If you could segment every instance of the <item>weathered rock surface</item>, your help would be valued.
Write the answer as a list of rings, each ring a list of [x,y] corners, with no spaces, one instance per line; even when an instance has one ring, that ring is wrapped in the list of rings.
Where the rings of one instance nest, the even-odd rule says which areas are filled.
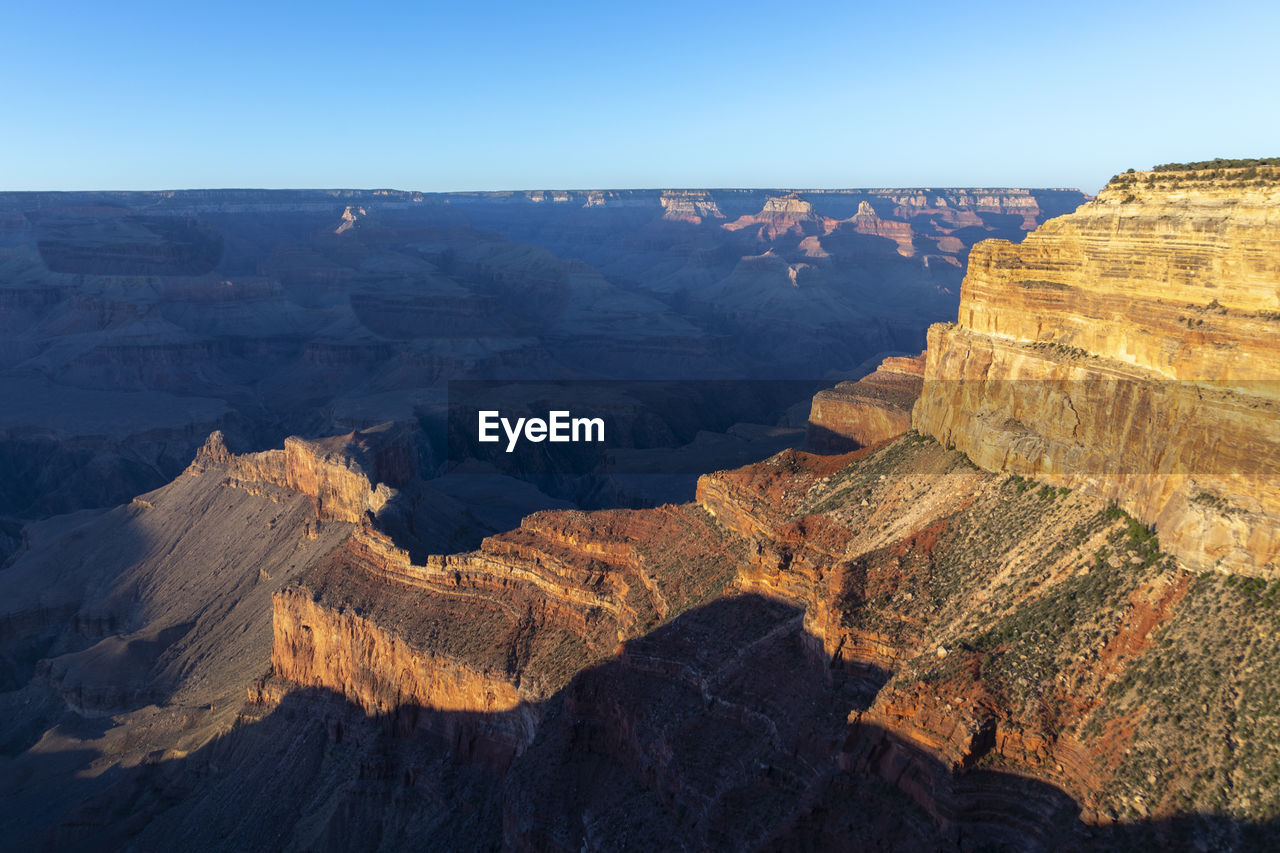
[[[912,409],[922,390],[925,360],[923,354],[914,358],[892,357],[885,359],[874,372],[854,382],[844,382],[814,395],[807,426],[806,442],[809,447],[821,451],[847,450],[872,445],[900,435],[910,429]]]
[[[1117,817],[1175,819],[1210,807],[1200,758],[1152,748],[1180,726],[1169,710],[1186,700],[1165,694],[1154,704],[1143,701],[1142,680],[1178,654],[1197,654],[1203,662],[1183,675],[1181,691],[1203,697],[1244,688],[1244,672],[1226,676],[1211,661],[1226,661],[1240,644],[1206,646],[1189,625],[1231,593],[1224,579],[1196,581],[1102,499],[983,472],[959,455],[915,434],[843,457],[789,453],[701,480],[696,506],[609,513],[544,513],[475,552],[414,564],[390,543],[366,529],[276,598],[274,694],[287,695],[289,683],[329,689],[372,714],[423,706],[409,727],[457,745],[459,755],[509,775],[503,804],[506,844],[568,850],[587,838],[616,839],[619,801],[644,803],[626,811],[633,830],[652,838],[726,833],[740,845],[823,831],[847,806],[807,811],[843,786],[878,780],[903,792],[928,817],[908,818],[910,837],[974,838],[1017,846],[1089,847],[1094,839],[1169,838],[1161,826],[1112,825]],[[788,661],[786,646],[800,657],[783,669],[792,676],[818,666],[788,689],[754,688],[734,695],[735,661],[757,654]],[[1269,798],[1259,800],[1275,757],[1251,756],[1237,777],[1231,814],[1267,816]],[[1233,731],[1262,738],[1270,725],[1261,704],[1232,719],[1210,714],[1198,723],[1206,744]],[[736,763],[730,744],[754,742],[732,732],[739,725],[779,753],[749,760],[775,768],[763,776]],[[777,802],[771,828],[727,823],[729,802]],[[1273,614],[1252,610],[1240,639],[1252,661]],[[733,604],[734,595],[760,596],[784,609]],[[787,728],[802,709],[826,708],[801,729]],[[1216,838],[1212,820],[1181,830]],[[764,689],[772,697],[766,709],[743,698]],[[711,759],[695,744],[725,743]],[[847,725],[831,728],[831,712],[848,716]],[[546,789],[578,792],[548,802]],[[737,636],[752,621],[758,642]]]
[[[417,566],[383,534],[364,527],[305,577],[297,591],[276,597],[274,674],[299,683],[332,689],[372,712],[386,710],[405,700],[453,710],[493,711],[544,700],[563,687],[578,670],[613,655],[621,641],[642,634],[676,613],[721,594],[731,575],[739,544],[725,539],[701,508],[671,506],[647,511],[545,512],[527,517],[519,529],[486,539],[477,552],[432,558]],[[406,644],[422,651],[405,651],[417,665],[387,667],[376,649],[401,648]],[[457,687],[442,688],[438,668],[453,673],[443,680]],[[391,674],[389,689],[373,670]]]
[[[379,513],[395,495],[394,487],[406,484],[415,474],[416,454],[409,429],[392,423],[375,428],[321,440],[308,440],[292,437],[286,439],[284,449],[237,455],[228,450],[221,432],[212,433],[188,470],[189,474],[201,475],[213,470],[225,470],[227,484],[248,489],[265,486],[277,486],[313,499],[317,519],[355,523]]]
[[[74,623],[104,638],[55,657],[30,698],[125,714],[104,736],[49,732],[17,758],[30,793],[13,794],[5,826],[44,826],[34,838],[64,845],[98,837],[153,846],[212,827],[244,845],[267,825],[300,843],[354,845],[357,827],[381,826],[392,847],[408,846],[424,826],[452,846],[563,850],[633,838],[772,850],[855,837],[865,844],[951,846],[965,839],[1023,847],[1087,847],[1096,842],[1252,839],[1249,822],[1224,831],[1208,813],[1219,795],[1242,822],[1274,814],[1275,751],[1239,747],[1229,763],[1213,744],[1270,742],[1272,684],[1263,663],[1280,650],[1271,592],[1189,575],[1104,500],[983,471],[929,439],[913,434],[841,457],[788,451],[762,463],[701,478],[697,503],[639,511],[541,512],[472,552],[415,561],[364,515],[357,523],[316,519],[315,480],[288,478],[285,453],[233,455],[213,439],[187,476],[128,510],[141,519],[190,510],[179,495],[201,496],[197,523],[155,522],[180,533],[178,550],[166,539],[115,587],[188,622],[123,621],[129,610],[82,611]],[[168,595],[199,605],[204,552],[261,574],[235,620],[173,608]],[[96,767],[109,766],[125,741],[169,756],[48,795],[62,772],[44,756],[85,741],[106,750]],[[276,523],[264,556],[223,546],[205,550],[256,506]],[[9,650],[69,616],[22,607],[6,621]],[[34,579],[78,541],[62,531],[56,553],[38,540],[12,569]],[[223,690],[235,681],[248,699],[230,732],[201,701],[234,711]],[[281,765],[310,768],[312,797],[286,783]],[[1201,633],[1230,603],[1236,629]],[[1234,765],[1230,789],[1204,772]],[[243,608],[268,606],[273,629]],[[351,779],[367,779],[369,797],[354,797]],[[145,692],[95,693],[106,682]],[[147,819],[122,821],[124,808]]]
[[[930,333],[924,393],[915,411],[914,426],[965,452],[983,468],[1027,475],[1109,498],[1158,530],[1162,544],[1191,566],[1275,577],[1280,570],[1280,497],[1276,476],[1280,471],[1280,349],[1276,348],[1280,285],[1280,178],[1274,167],[1260,167],[1246,180],[1242,168],[1216,176],[1208,172],[1158,172],[1119,176],[1091,203],[1073,214],[1050,221],[1017,246],[999,240],[982,243],[972,251],[957,324],[935,326]]]

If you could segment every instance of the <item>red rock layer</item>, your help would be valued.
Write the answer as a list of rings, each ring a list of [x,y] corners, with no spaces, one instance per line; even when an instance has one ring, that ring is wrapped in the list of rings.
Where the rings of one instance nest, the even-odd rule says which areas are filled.
[[[1192,603],[1193,578],[1156,552],[1101,500],[984,472],[929,439],[913,434],[841,457],[788,451],[757,465],[701,477],[695,505],[628,512],[547,512],[528,517],[520,529],[489,539],[477,551],[414,563],[382,535],[364,528],[277,598],[273,670],[276,680],[335,690],[369,712],[389,716],[423,708],[419,723],[514,777],[508,838],[530,831],[555,848],[579,844],[562,820],[529,816],[546,777],[524,765],[537,759],[565,768],[602,767],[667,792],[667,804],[635,815],[643,824],[679,810],[703,831],[725,831],[718,815],[742,784],[770,786],[756,771],[732,770],[723,785],[704,779],[708,758],[685,739],[708,743],[738,725],[765,738],[774,757],[798,750],[807,758],[773,777],[789,789],[821,790],[832,768],[880,777],[909,795],[947,834],[982,829],[1017,844],[1053,844],[1069,793],[1090,823],[1105,823],[1144,802],[1168,816],[1185,806],[1159,800],[1159,785],[1190,786],[1197,763],[1169,753],[1155,784],[1134,776],[1132,761],[1152,731],[1169,736],[1163,712],[1116,702],[1118,686],[1168,655],[1190,651],[1201,641],[1190,635],[1171,651],[1159,638],[1206,607],[1203,591]],[[810,686],[766,693],[768,708],[755,707],[727,688],[751,656],[774,643],[793,644],[822,665],[791,667]],[[849,717],[838,744],[818,747],[784,725],[818,681]],[[1209,742],[1233,727],[1262,725],[1251,716],[1205,721]],[[586,795],[552,808],[613,808]],[[753,595],[781,604],[781,609],[734,604]],[[752,640],[734,639],[738,620],[752,621]],[[1223,688],[1213,680],[1187,689],[1197,696]]]
[[[731,575],[736,545],[719,532],[704,511],[690,505],[639,512],[539,513],[526,518],[519,529],[485,540],[478,552],[431,558],[419,566],[385,536],[367,527],[358,531],[321,565],[310,571],[299,588],[277,596],[273,672],[282,678],[337,690],[373,713],[406,701],[435,708],[489,711],[542,700],[562,687],[580,668],[613,655],[623,639],[641,634],[692,605],[720,594]]]

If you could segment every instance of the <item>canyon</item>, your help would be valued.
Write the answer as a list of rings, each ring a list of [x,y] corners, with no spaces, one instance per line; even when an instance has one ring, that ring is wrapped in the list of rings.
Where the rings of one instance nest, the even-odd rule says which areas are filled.
[[[0,389],[13,404],[0,419],[0,517],[9,526],[80,509],[110,507],[172,480],[215,429],[242,450],[278,449],[289,436],[320,438],[390,422],[432,421],[445,410],[449,381],[496,379],[818,379],[859,375],[884,352],[920,351],[928,323],[954,316],[962,265],[971,245],[990,235],[1018,240],[1035,225],[1084,201],[1076,190],[688,190],[423,194],[385,190],[284,191],[222,190],[134,193],[0,193]],[[770,235],[722,226],[792,204],[806,204],[812,215]],[[892,239],[866,231],[867,208],[895,229]],[[440,473],[444,448],[422,447],[423,469]],[[895,248],[904,239],[916,247],[904,255]]]
[[[4,801],[0,829],[25,848],[167,848],[195,839],[212,848],[572,850],[662,847],[748,849],[1266,849],[1280,815],[1280,679],[1269,664],[1280,651],[1280,578],[1276,578],[1274,320],[1280,273],[1280,173],[1265,167],[1124,173],[1085,206],[1045,221],[1045,196],[1024,191],[570,192],[460,196],[292,194],[279,214],[331,216],[330,237],[395,241],[372,224],[432,204],[459,229],[493,228],[483,250],[495,258],[519,240],[549,248],[518,254],[566,273],[529,297],[570,315],[607,286],[646,302],[650,327],[626,341],[628,360],[676,351],[747,370],[785,334],[807,336],[794,365],[839,349],[819,331],[837,283],[870,276],[886,291],[910,269],[919,289],[871,301],[883,334],[833,360],[849,378],[812,396],[803,443],[747,465],[702,472],[689,501],[591,510],[520,494],[535,487],[480,472],[443,475],[420,417],[337,423],[334,397],[313,432],[252,451],[241,397],[212,395],[203,437],[176,478],[117,507],[49,515],[16,528],[1,577],[6,593],[0,643]],[[957,322],[935,324],[919,339],[888,332],[896,308],[944,280]],[[308,282],[290,312],[320,308],[341,329],[343,286],[293,257],[279,268]],[[180,249],[131,251],[129,264],[204,264],[207,230],[183,225]],[[259,195],[183,193],[184,217],[264,212]],[[44,244],[64,269],[86,263],[88,231],[65,222]],[[452,235],[431,272],[459,287],[480,249]],[[535,365],[565,367],[576,349],[539,329]],[[364,336],[379,365],[402,363],[406,338]],[[474,297],[442,286],[439,311],[461,325]],[[371,316],[426,318],[382,292]],[[480,514],[495,493],[508,493],[510,528]],[[624,237],[605,233],[593,215],[609,209],[633,224]],[[759,348],[700,350],[710,328]],[[91,232],[149,245],[128,221]],[[1027,237],[976,242],[996,222]],[[496,262],[482,274],[499,285],[510,268]],[[621,284],[624,261],[647,282]],[[582,319],[584,340],[611,330]],[[344,363],[335,350],[312,363]]]

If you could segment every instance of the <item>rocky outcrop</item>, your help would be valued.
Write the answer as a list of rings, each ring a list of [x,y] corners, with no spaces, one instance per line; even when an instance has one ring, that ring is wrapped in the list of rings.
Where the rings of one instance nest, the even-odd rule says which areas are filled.
[[[391,423],[376,428],[327,439],[309,440],[293,437],[286,438],[284,449],[239,455],[230,453],[220,430],[212,433],[188,470],[188,474],[201,475],[214,468],[226,469],[228,484],[252,491],[266,485],[276,486],[310,497],[315,503],[317,519],[358,523],[370,515],[377,515],[395,495],[395,487],[409,482],[415,467],[415,451],[408,431]]]
[[[795,194],[767,198],[760,213],[744,215],[720,227],[730,231],[754,229],[759,240],[772,241],[783,235],[790,234],[803,235],[821,227],[822,217],[815,214],[811,203]]]
[[[338,234],[342,234],[356,227],[361,218],[368,216],[365,208],[353,205],[347,205],[342,214],[340,224],[335,228],[333,233]]]
[[[541,512],[526,518],[519,529],[484,540],[478,552],[432,557],[417,565],[385,535],[367,527],[358,531],[323,563],[308,572],[298,589],[278,596],[273,671],[279,677],[336,691],[374,713],[407,701],[436,709],[491,711],[544,700],[565,685],[577,671],[614,653],[620,641],[642,634],[696,604],[720,594],[731,576],[737,545],[718,531],[705,511],[691,505],[638,512]]]
[[[855,233],[886,238],[896,243],[898,253],[904,257],[912,257],[915,252],[913,241],[913,230],[908,222],[886,220],[877,215],[869,201],[861,201],[857,212],[849,221]],[[834,227],[835,223],[828,227]]]
[[[900,435],[910,429],[912,409],[922,390],[925,360],[922,354],[914,358],[891,357],[884,360],[876,371],[854,382],[843,382],[832,388],[818,392],[813,399],[806,431],[806,445],[821,452],[842,451],[872,445]]]
[[[712,194],[706,191],[684,190],[669,190],[662,193],[660,200],[663,210],[662,219],[670,221],[700,224],[707,219],[725,219],[724,215],[720,210]]]
[[[1119,176],[1091,203],[1073,214],[1046,223],[1020,245],[992,240],[974,247],[962,291],[959,323],[931,328],[923,396],[915,409],[914,426],[963,451],[987,470],[1007,471],[1102,495],[1157,529],[1163,544],[1189,565],[1273,577],[1280,573],[1280,493],[1275,482],[1280,465],[1280,350],[1275,343],[1280,301],[1280,173],[1266,166],[1245,170],[1134,173]]]
[[[419,652],[355,612],[320,607],[303,589],[291,588],[276,594],[274,610],[274,645],[271,664],[274,675],[305,686],[342,686],[345,697],[372,713],[388,713],[400,706],[415,704],[447,711],[502,711],[516,707],[520,701],[511,682],[473,670],[456,661]],[[369,668],[368,661],[378,660],[378,669]]]

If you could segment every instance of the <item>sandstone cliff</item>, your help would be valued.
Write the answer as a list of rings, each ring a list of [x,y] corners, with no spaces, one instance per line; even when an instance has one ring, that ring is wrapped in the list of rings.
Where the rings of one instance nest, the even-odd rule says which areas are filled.
[[[926,358],[922,354],[912,358],[892,357],[885,359],[873,373],[855,382],[844,382],[814,395],[807,426],[806,442],[808,446],[823,451],[845,450],[872,445],[900,435],[910,429],[912,409],[921,392]]]
[[[519,529],[486,539],[477,552],[431,557],[420,566],[383,534],[366,526],[304,577],[299,589],[276,597],[274,675],[299,683],[332,688],[371,711],[386,711],[405,701],[438,708],[490,711],[547,699],[580,669],[613,654],[622,640],[642,634],[673,615],[722,593],[731,573],[738,544],[726,539],[698,507],[667,507],[648,511],[544,512],[527,517]],[[388,656],[406,656],[393,665]]]
[[[1091,204],[1045,224],[1019,245],[992,240],[974,247],[962,290],[959,323],[931,328],[923,396],[914,411],[915,427],[964,452],[985,469],[1033,476],[1055,485],[1079,487],[1111,500],[1157,529],[1163,545],[1189,565],[1274,577],[1280,570],[1280,428],[1280,349],[1276,346],[1280,300],[1280,173],[1266,166],[1249,170],[1133,173],[1117,177]]]
[[[415,466],[415,453],[408,432],[392,423],[371,430],[355,431],[347,435],[317,440],[288,437],[283,449],[236,455],[228,450],[221,432],[211,434],[188,470],[189,474],[200,475],[214,469],[225,470],[227,484],[252,491],[266,485],[278,486],[313,499],[317,519],[350,522],[359,522],[383,509],[396,492],[391,484],[403,485],[412,477]]]

